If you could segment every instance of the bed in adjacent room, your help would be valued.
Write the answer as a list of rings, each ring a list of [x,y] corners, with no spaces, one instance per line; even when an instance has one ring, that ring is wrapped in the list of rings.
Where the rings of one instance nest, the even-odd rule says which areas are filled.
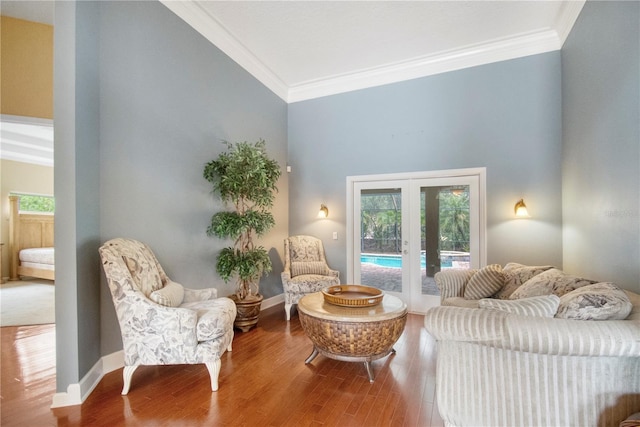
[[[17,280],[21,277],[32,277],[50,280],[55,280],[54,247],[54,215],[50,213],[30,212],[20,212],[19,207],[19,196],[10,195],[10,228],[9,239],[10,261],[10,280]]]

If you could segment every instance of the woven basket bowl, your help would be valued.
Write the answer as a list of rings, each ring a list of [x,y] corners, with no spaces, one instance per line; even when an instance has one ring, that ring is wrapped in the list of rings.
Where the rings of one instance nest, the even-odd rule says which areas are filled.
[[[299,319],[306,334],[321,353],[327,353],[335,356],[342,357],[346,360],[351,359],[373,360],[386,355],[391,351],[393,346],[403,332],[406,322],[407,314],[391,319],[368,322],[340,322],[316,318],[299,311]]]

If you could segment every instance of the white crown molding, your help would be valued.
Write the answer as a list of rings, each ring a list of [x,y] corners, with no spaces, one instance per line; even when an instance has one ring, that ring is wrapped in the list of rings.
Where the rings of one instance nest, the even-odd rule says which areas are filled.
[[[574,0],[562,3],[554,26],[557,32],[562,45],[564,44],[580,13],[586,2],[586,0]]]
[[[183,20],[253,76],[279,97],[286,101],[288,96],[288,87],[281,79],[234,37],[212,16],[195,2],[189,1],[160,0],[161,3]]]
[[[575,0],[564,2],[554,22],[554,28],[489,42],[411,60],[329,77],[294,85],[290,87],[225,29],[219,21],[196,3],[191,1],[159,0],[169,9],[181,18],[278,96],[288,103],[296,102],[428,76],[557,50],[561,49],[586,0]]]
[[[471,46],[434,55],[360,71],[349,74],[302,84],[291,88],[289,92],[289,102],[295,102],[403,81],[511,59],[558,50],[562,48],[557,33],[552,29]]]

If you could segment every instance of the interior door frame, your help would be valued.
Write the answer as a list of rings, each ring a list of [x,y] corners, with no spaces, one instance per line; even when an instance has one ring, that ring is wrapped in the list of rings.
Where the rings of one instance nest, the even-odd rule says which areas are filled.
[[[354,268],[356,243],[359,243],[359,232],[354,225],[356,187],[363,182],[383,182],[387,183],[397,181],[399,187],[401,182],[409,182],[413,180],[424,180],[442,178],[478,177],[478,212],[479,218],[478,231],[478,265],[473,266],[477,268],[486,265],[487,254],[486,229],[486,167],[472,168],[445,170],[402,173],[350,176],[346,177],[347,235],[347,283],[354,283]]]

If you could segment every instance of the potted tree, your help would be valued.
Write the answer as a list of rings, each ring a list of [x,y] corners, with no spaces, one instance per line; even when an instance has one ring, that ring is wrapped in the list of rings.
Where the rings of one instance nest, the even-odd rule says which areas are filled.
[[[215,159],[206,164],[203,177],[213,185],[213,192],[217,194],[225,205],[231,206],[234,210],[217,212],[212,217],[207,230],[207,235],[225,239],[234,239],[234,245],[221,250],[217,259],[216,270],[223,280],[228,281],[232,278],[237,279],[236,293],[230,296],[236,303],[238,313],[234,325],[245,333],[257,323],[263,297],[259,293],[259,281],[262,274],[268,274],[273,268],[267,251],[264,247],[255,245],[254,238],[267,232],[275,223],[271,210],[277,190],[276,183],[282,173],[277,162],[267,156],[265,141],[261,139],[254,143],[243,142],[235,143],[224,142],[228,148]]]

